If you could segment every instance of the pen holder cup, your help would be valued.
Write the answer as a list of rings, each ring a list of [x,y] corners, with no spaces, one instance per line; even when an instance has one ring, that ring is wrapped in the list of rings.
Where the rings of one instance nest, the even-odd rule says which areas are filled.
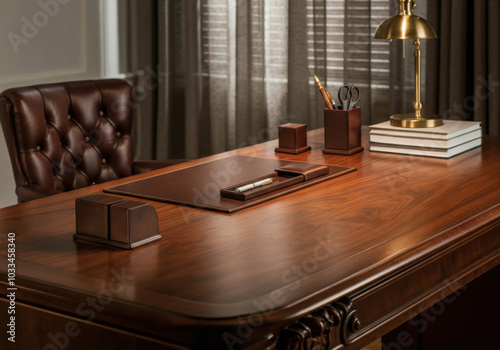
[[[325,147],[322,152],[326,154],[345,155],[349,156],[363,151],[363,147],[361,145],[361,108],[357,107],[350,110],[336,110],[324,109],[324,125]]]

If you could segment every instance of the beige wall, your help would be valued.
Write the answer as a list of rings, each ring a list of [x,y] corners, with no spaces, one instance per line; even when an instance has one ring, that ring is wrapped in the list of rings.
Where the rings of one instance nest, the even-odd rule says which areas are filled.
[[[116,0],[38,0],[34,1],[2,0],[0,4],[0,92],[11,87],[51,82],[115,76],[119,76],[118,45],[109,45],[118,41],[114,36],[119,34],[113,30],[113,23],[117,23]],[[1,187],[0,207],[16,204],[15,188],[12,171],[2,131],[0,138],[0,178]]]

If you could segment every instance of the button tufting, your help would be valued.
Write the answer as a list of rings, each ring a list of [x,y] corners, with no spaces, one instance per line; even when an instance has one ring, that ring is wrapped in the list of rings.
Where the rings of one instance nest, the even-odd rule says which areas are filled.
[[[99,111],[99,116],[102,117],[104,116],[104,112],[102,111],[103,110]]]
[[[121,137],[121,133],[119,132],[117,132],[116,135],[118,138]]]
[[[85,138],[85,142],[89,142],[90,140],[90,139],[87,135]]]
[[[106,164],[107,163],[106,159],[102,159],[101,162],[102,164]]]
[[[41,150],[41,146],[37,146],[36,149],[38,151],[40,151]]]
[[[69,115],[67,116],[68,120],[71,120],[71,115]]]

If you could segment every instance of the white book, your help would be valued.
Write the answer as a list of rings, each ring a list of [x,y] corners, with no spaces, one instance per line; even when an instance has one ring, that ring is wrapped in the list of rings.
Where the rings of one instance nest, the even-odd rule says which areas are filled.
[[[447,140],[475,130],[480,129],[480,122],[473,121],[443,120],[443,125],[437,127],[427,128],[408,128],[398,127],[390,125],[390,121],[383,122],[369,126],[370,131],[370,135],[374,134],[390,136],[425,138],[441,140]]]
[[[433,148],[448,149],[478,138],[482,138],[482,130],[478,128],[473,131],[454,137],[447,139],[440,139],[425,137],[411,137],[391,136],[379,134],[370,134],[370,142],[385,144],[409,146],[415,146]]]
[[[423,156],[432,157],[445,158],[449,158],[482,145],[482,138],[477,139],[473,140],[448,149],[438,149],[434,148],[418,147],[395,145],[382,144],[374,143],[370,144],[370,151],[392,153]]]

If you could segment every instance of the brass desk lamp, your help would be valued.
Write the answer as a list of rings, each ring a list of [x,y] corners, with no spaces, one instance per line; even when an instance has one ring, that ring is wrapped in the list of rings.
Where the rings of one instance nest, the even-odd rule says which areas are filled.
[[[420,17],[412,14],[415,6],[415,0],[398,0],[399,4],[399,13],[382,22],[374,34],[375,39],[409,39],[415,39],[414,43],[415,47],[415,100],[413,103],[414,113],[393,115],[390,119],[390,125],[409,128],[424,128],[442,125],[443,122],[441,117],[436,115],[421,115],[422,105],[420,98],[420,60],[421,56],[420,45],[420,39],[430,39],[437,38],[435,31],[428,21]]]

